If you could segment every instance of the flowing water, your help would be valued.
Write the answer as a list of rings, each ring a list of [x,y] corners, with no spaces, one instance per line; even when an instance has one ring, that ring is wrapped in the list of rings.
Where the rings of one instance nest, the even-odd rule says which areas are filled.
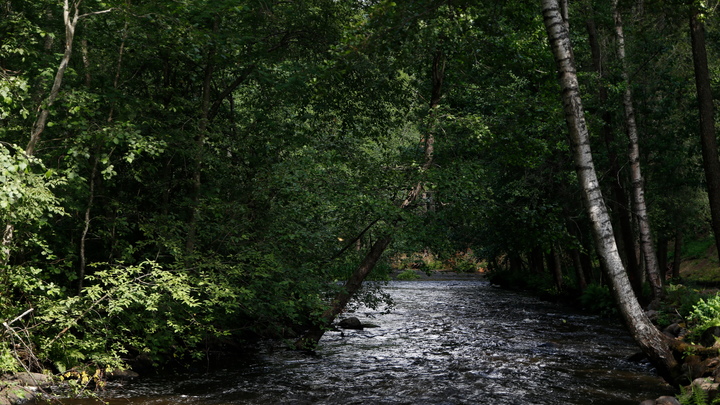
[[[230,359],[221,369],[162,377],[147,377],[138,381],[110,386],[103,396],[110,405],[127,404],[435,404],[633,404],[673,392],[647,365],[626,360],[639,350],[629,336],[618,324],[520,294],[497,289],[480,280],[447,280],[443,281],[395,281],[385,288],[397,304],[389,314],[362,308],[352,315],[379,327],[326,333],[315,356],[284,349],[282,345],[263,343],[242,358]],[[64,404],[93,404],[98,402],[67,399]]]

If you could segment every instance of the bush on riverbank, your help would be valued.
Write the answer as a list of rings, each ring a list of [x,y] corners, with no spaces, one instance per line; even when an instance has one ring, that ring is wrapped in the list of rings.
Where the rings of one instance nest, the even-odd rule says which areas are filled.
[[[148,261],[131,266],[97,264],[93,275],[87,277],[87,285],[79,295],[72,294],[52,283],[37,277],[17,276],[15,287],[19,297],[27,297],[3,309],[4,314],[15,314],[31,306],[32,310],[10,323],[4,332],[3,345],[0,349],[0,368],[10,372],[25,369],[37,371],[47,368],[59,373],[81,366],[104,370],[129,367],[139,358],[149,365],[185,364],[206,356],[208,350],[223,341],[229,341],[254,335],[281,336],[292,325],[308,322],[308,314],[316,313],[321,307],[321,297],[307,293],[312,280],[292,280],[270,256],[248,255],[241,260],[231,263],[216,262],[193,269],[165,268],[156,262]],[[267,299],[256,299],[260,293]]]

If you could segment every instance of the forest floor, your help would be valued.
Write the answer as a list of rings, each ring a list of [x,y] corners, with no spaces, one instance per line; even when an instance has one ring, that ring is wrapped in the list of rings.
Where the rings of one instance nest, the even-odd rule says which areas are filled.
[[[708,257],[689,260],[682,262],[680,269],[681,278],[684,280],[697,282],[703,284],[718,284],[720,287],[720,266],[717,257]]]
[[[720,287],[720,262],[715,244],[706,239],[690,243],[689,249],[681,263],[680,270],[681,279],[685,282],[695,283]]]

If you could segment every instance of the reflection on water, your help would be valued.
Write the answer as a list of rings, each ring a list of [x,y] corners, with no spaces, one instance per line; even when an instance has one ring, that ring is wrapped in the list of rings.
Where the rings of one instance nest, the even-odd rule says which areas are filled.
[[[380,327],[359,331],[327,332],[315,357],[284,349],[281,345],[266,343],[256,348],[245,357],[230,360],[222,370],[168,377],[155,377],[108,388],[105,400],[112,405],[123,404],[457,404],[634,404],[672,391],[644,365],[625,360],[638,349],[623,328],[593,316],[583,315],[537,299],[493,288],[487,282],[472,280],[437,281],[391,282],[387,289],[397,304],[390,314],[361,309],[353,315]],[[62,400],[66,404],[92,404],[87,400]]]

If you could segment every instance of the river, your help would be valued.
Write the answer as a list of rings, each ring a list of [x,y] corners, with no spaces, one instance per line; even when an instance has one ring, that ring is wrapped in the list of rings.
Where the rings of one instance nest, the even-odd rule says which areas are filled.
[[[639,349],[617,321],[610,321],[524,295],[495,288],[481,280],[437,280],[433,281],[393,281],[385,288],[397,305],[388,313],[361,308],[351,315],[379,327],[326,333],[315,356],[284,349],[280,343],[261,343],[242,357],[228,359],[221,368],[163,377],[147,377],[134,382],[110,385],[102,396],[110,405],[223,404],[539,404],[545,405],[590,404],[638,405],[639,401],[673,393],[671,388],[655,375],[649,365],[626,360]],[[85,405],[100,403],[89,400],[63,399],[62,404]]]

